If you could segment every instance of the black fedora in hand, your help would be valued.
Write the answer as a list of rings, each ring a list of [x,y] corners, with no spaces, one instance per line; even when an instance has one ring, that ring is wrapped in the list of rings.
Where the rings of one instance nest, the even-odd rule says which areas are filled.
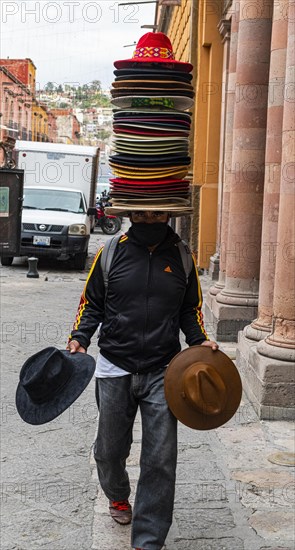
[[[21,418],[26,422],[33,425],[37,425],[46,423],[57,417],[63,412],[76,400],[86,387],[90,381],[94,373],[95,367],[95,359],[89,355],[82,353],[71,354],[68,350],[59,350],[54,347],[47,347],[26,360],[20,371],[20,379],[16,393],[16,407]]]

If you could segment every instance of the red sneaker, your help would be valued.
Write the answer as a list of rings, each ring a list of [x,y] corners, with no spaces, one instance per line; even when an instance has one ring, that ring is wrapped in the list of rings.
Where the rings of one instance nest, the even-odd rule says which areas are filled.
[[[109,508],[111,517],[117,522],[122,525],[126,525],[130,523],[132,519],[132,509],[130,504],[128,500],[126,499],[127,500],[115,501],[109,501]]]

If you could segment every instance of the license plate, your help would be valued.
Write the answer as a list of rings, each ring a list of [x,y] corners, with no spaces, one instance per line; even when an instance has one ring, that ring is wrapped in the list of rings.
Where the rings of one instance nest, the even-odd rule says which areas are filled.
[[[34,245],[45,246],[50,246],[50,237],[44,236],[34,236],[33,239],[33,243]]]

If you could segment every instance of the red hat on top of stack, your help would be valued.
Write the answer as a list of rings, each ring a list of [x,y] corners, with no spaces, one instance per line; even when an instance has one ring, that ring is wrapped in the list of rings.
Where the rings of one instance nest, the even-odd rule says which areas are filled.
[[[175,60],[170,40],[164,33],[149,33],[140,38],[132,58],[115,62],[115,79],[111,92],[113,105],[118,108],[114,110],[113,125],[114,136],[113,153],[110,157],[110,166],[115,177],[111,179],[111,189],[110,193],[112,206],[107,208],[107,212],[125,215],[134,210],[168,210],[174,216],[192,213],[189,197],[189,181],[186,179],[190,163],[189,150],[189,135],[191,123],[191,113],[185,111],[193,105],[194,90],[191,84],[192,76],[189,72],[193,69],[192,64]]]
[[[157,33],[153,33],[149,32],[142,36],[139,40],[135,50],[131,59],[115,61],[114,66],[118,69],[128,68],[135,62],[144,62],[173,63],[179,69],[185,72],[191,72],[193,68],[191,64],[175,60],[174,54],[170,40],[167,35],[161,32]]]

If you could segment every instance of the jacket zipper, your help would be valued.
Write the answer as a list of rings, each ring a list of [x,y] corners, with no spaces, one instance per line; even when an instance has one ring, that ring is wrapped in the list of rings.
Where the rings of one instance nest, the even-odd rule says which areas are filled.
[[[151,270],[152,252],[149,252],[148,271],[147,283],[146,298],[146,311],[144,327],[143,332],[143,341],[142,352],[144,358],[144,350],[146,346],[146,333],[148,325],[149,307],[149,296],[150,286],[151,274]]]

